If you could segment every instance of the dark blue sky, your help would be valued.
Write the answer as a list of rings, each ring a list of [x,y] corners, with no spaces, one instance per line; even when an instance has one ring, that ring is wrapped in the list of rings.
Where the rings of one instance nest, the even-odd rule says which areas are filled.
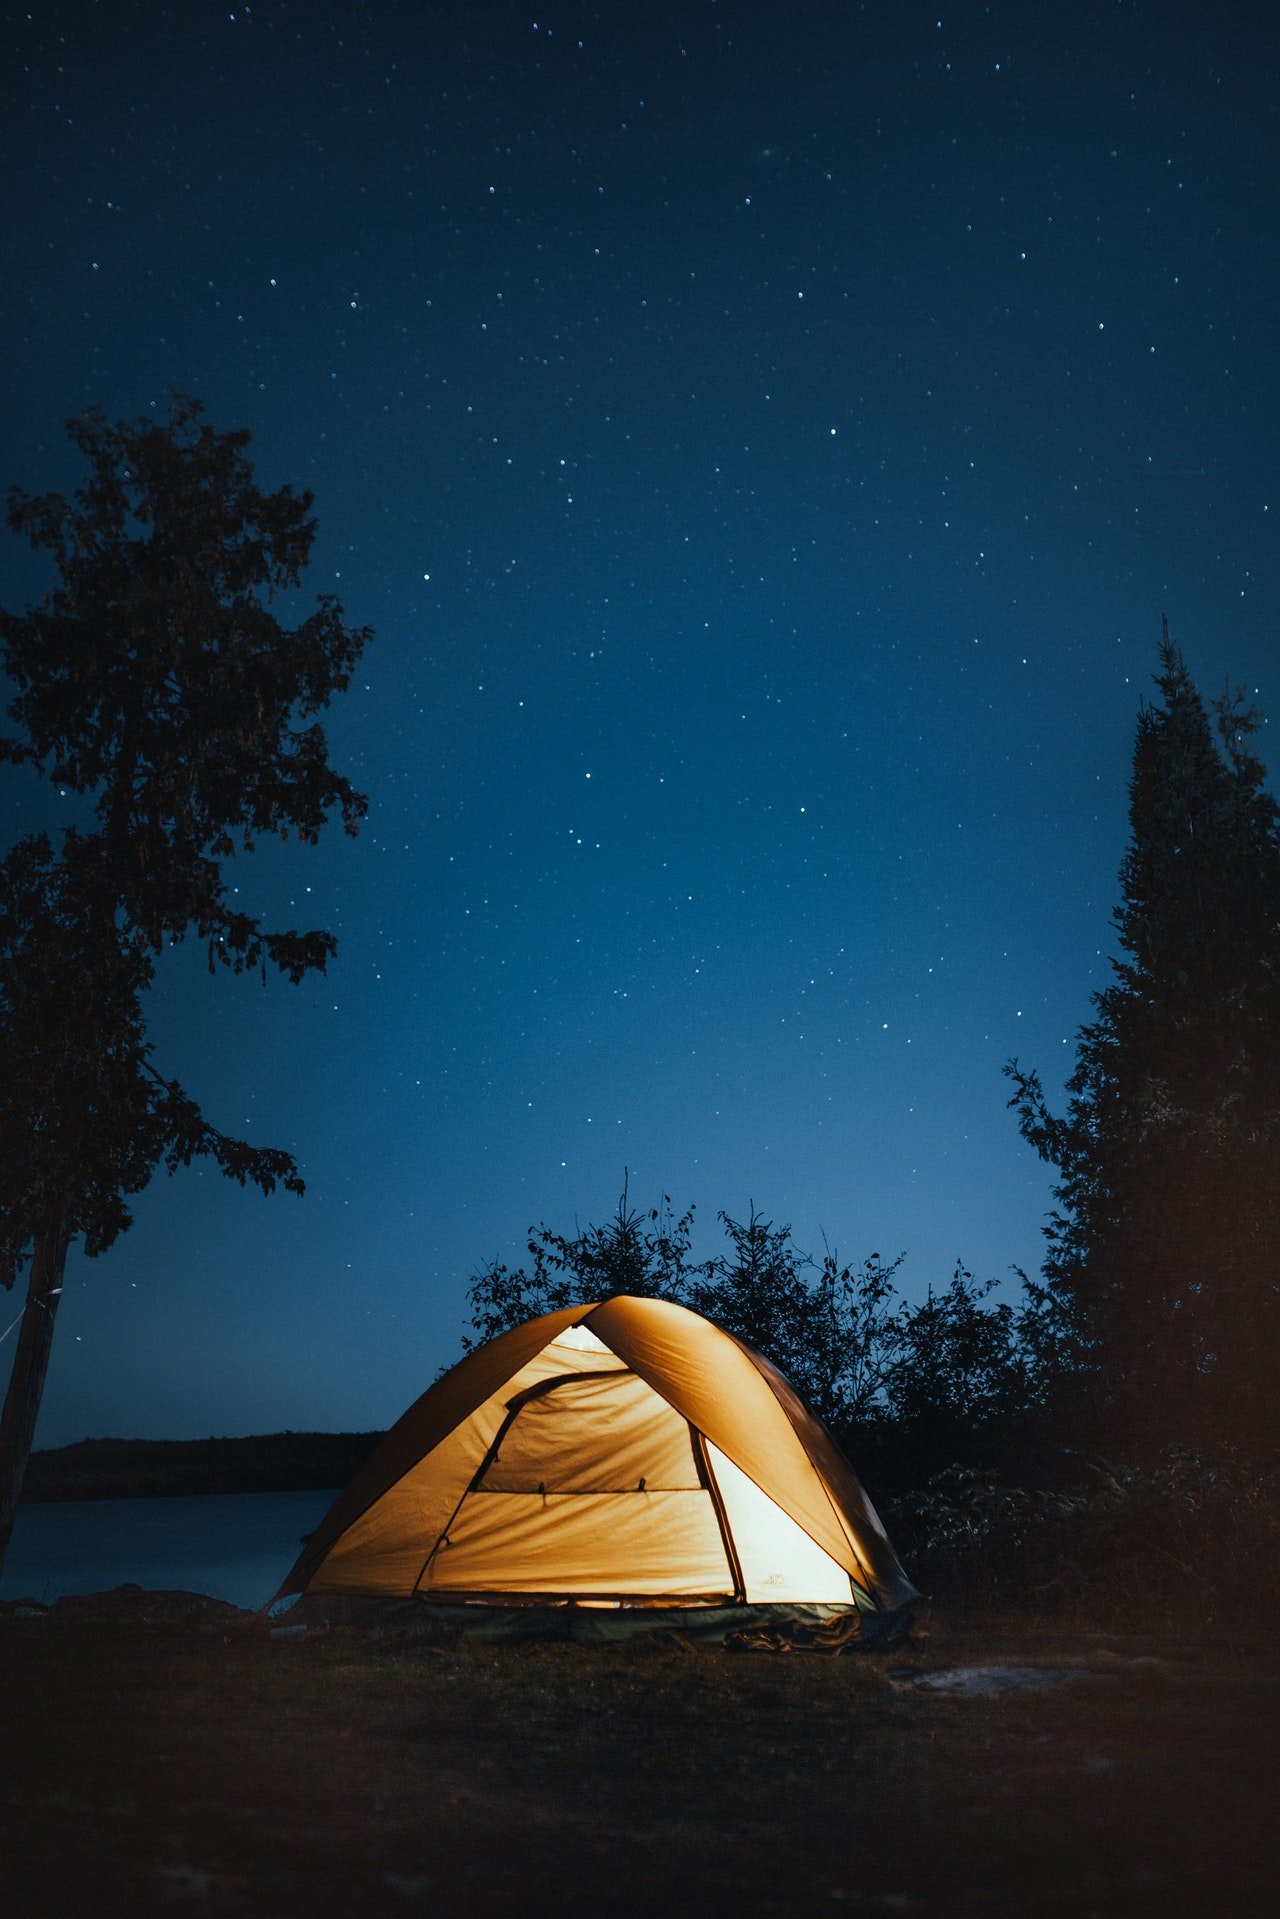
[[[958,1255],[982,1278],[1038,1265],[1050,1183],[1007,1114],[1000,1064],[1016,1051],[1057,1088],[1107,962],[1134,716],[1153,675],[1162,612],[1207,693],[1229,674],[1277,712],[1277,40],[1267,7],[659,3],[655,5],[43,4],[0,8],[2,476],[36,491],[75,477],[60,422],[89,402],[130,418],[195,392],[218,427],[249,426],[260,479],[314,488],[320,528],[308,590],[333,589],[378,638],[329,725],[337,761],[371,796],[361,839],[243,861],[247,903],[340,934],[338,964],[302,989],[206,979],[194,948],[169,963],[155,1004],[156,1064],[181,1075],[217,1124],[297,1153],[309,1194],[266,1202],[205,1172],[157,1182],[105,1260],[72,1259],[38,1440],[385,1425],[458,1350],[467,1276],[493,1257],[518,1258],[531,1221],[568,1229],[609,1213],[629,1167],[633,1200],[697,1202],[709,1251],[718,1208],[790,1221],[800,1246],[897,1254],[910,1291],[945,1282]],[[1,598],[24,604],[44,577],[6,534]],[[58,796],[9,779],[11,830],[57,815]]]

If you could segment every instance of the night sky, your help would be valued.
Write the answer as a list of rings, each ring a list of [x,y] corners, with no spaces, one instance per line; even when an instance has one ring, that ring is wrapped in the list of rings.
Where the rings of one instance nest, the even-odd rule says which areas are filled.
[[[1039,1265],[1050,1181],[1007,1113],[1002,1061],[1017,1052],[1057,1093],[1108,960],[1135,714],[1151,687],[1162,613],[1207,694],[1231,679],[1280,714],[1274,478],[1280,357],[1275,10],[1236,4],[765,4],[760,0],[524,5],[32,1],[0,9],[1,479],[39,491],[77,478],[61,422],[87,403],[131,419],[193,392],[217,428],[249,427],[260,480],[313,488],[320,527],[306,591],[332,590],[378,637],[328,722],[335,761],[371,798],[360,839],[255,854],[235,876],[251,911],[339,934],[338,963],[300,988],[208,977],[195,944],[167,957],[153,1007],[157,1066],[185,1081],[217,1125],[297,1154],[309,1192],[266,1201],[205,1170],[157,1180],[104,1260],[72,1258],[37,1441],[387,1425],[459,1349],[469,1273],[522,1255],[530,1222],[568,1230],[611,1212],[628,1168],[635,1203],[698,1203],[700,1250],[718,1247],[717,1210],[789,1221],[802,1248],[897,1255],[911,1294],[947,1281],[957,1256],[982,1280]],[[57,789],[5,774],[6,834],[58,820]],[[25,605],[49,577],[6,532],[0,602]]]

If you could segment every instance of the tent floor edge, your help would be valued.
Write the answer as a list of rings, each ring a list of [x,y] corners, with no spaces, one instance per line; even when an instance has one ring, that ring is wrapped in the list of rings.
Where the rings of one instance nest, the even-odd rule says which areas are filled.
[[[865,1611],[855,1604],[775,1602],[644,1606],[597,1605],[566,1602],[517,1604],[334,1593],[305,1595],[279,1617],[305,1629],[344,1628],[391,1634],[431,1647],[460,1641],[505,1646],[545,1641],[613,1645],[662,1634],[681,1643],[743,1651],[874,1651],[900,1643],[909,1627],[909,1606],[887,1614]]]

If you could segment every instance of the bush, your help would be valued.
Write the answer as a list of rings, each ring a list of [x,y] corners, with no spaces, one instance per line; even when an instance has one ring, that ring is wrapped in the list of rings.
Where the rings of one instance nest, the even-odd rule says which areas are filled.
[[[930,1595],[972,1602],[1005,1598],[1031,1599],[1108,1616],[1178,1612],[1203,1620],[1241,1612],[1280,1573],[1280,1474],[1230,1454],[1217,1458],[1170,1445],[1147,1467],[1114,1462],[1085,1462],[1075,1483],[1056,1490],[1003,1485],[998,1474],[954,1465],[936,1475],[923,1490],[900,1499],[888,1510],[893,1536],[917,1583]]]

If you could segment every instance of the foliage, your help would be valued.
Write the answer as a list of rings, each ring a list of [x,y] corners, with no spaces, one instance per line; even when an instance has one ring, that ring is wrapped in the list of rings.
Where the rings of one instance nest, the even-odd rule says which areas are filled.
[[[1012,1401],[1026,1399],[1021,1358],[1014,1334],[1014,1309],[1004,1300],[988,1307],[984,1302],[995,1284],[975,1285],[972,1275],[958,1263],[948,1288],[936,1294],[930,1286],[923,1304],[901,1308],[895,1361],[886,1382],[889,1414],[897,1423],[977,1423],[1000,1414]]]
[[[311,718],[344,688],[370,633],[345,627],[339,602],[326,594],[294,629],[283,626],[271,608],[282,593],[298,586],[315,535],[310,493],[260,491],[245,456],[248,432],[214,433],[194,400],[177,398],[166,422],[109,423],[97,408],[68,423],[69,434],[90,466],[90,479],[74,496],[10,494],[9,523],[36,548],[51,552],[60,582],[40,605],[23,614],[0,613],[4,667],[17,692],[8,709],[21,734],[0,742],[0,758],[31,764],[73,793],[91,795],[99,831],[84,846],[80,877],[85,906],[111,914],[153,952],[193,930],[206,945],[210,962],[239,971],[272,963],[295,982],[334,954],[336,942],[326,933],[271,932],[230,903],[221,863],[266,833],[314,842],[332,810],[355,832],[366,801],[329,764],[325,734]]]
[[[915,1579],[931,1597],[951,1596],[999,1598],[1037,1586],[1061,1550],[1061,1535],[1082,1504],[1082,1495],[1069,1491],[1031,1489],[1004,1483],[998,1471],[953,1464],[934,1475],[923,1489],[896,1500],[889,1508],[897,1548],[909,1556]]]
[[[895,1280],[902,1256],[886,1263],[874,1253],[855,1271],[828,1249],[820,1264],[794,1247],[789,1226],[776,1227],[751,1208],[744,1223],[722,1211],[718,1217],[729,1241],[730,1252],[710,1258],[699,1270],[685,1302],[767,1357],[785,1373],[807,1404],[837,1431],[870,1416],[883,1389],[894,1346]]]
[[[244,456],[248,433],[215,434],[193,400],[175,399],[166,423],[111,424],[95,409],[68,424],[91,475],[74,499],[12,493],[9,523],[54,558],[59,584],[26,614],[0,613],[4,667],[16,691],[9,710],[21,733],[0,742],[0,758],[33,764],[63,788],[90,798],[94,830],[67,829],[59,853],[45,834],[20,842],[0,865],[0,1142],[9,1171],[0,1236],[0,1282],[11,1285],[54,1201],[64,1201],[89,1253],[102,1252],[130,1221],[126,1202],[163,1162],[170,1170],[206,1154],[240,1183],[301,1185],[289,1155],[233,1141],[208,1124],[187,1094],[152,1068],[142,1003],[159,950],[193,932],[205,944],[210,969],[277,968],[295,983],[337,950],[328,932],[272,931],[232,902],[223,862],[265,832],[312,841],[333,809],[354,832],[366,802],[329,764],[324,733],[310,718],[346,683],[369,634],[343,626],[340,607],[328,596],[294,629],[278,620],[271,604],[300,578],[314,535],[310,494],[262,493]]]
[[[1280,1574],[1280,1475],[1228,1452],[1216,1457],[1169,1444],[1147,1466],[1066,1458],[1072,1476],[1063,1485],[1027,1488],[993,1471],[953,1465],[887,1509],[897,1548],[908,1558],[915,1579],[930,1596],[966,1600],[1031,1599],[1108,1617],[1183,1611],[1201,1618],[1235,1613]]]
[[[694,1209],[675,1219],[669,1201],[645,1214],[630,1206],[626,1183],[613,1217],[602,1226],[588,1226],[569,1238],[544,1226],[529,1229],[528,1248],[532,1269],[510,1267],[496,1261],[472,1278],[469,1290],[475,1338],[464,1334],[463,1345],[467,1351],[527,1319],[571,1305],[616,1294],[684,1300],[691,1285],[690,1248]]]
[[[719,1213],[728,1249],[697,1262],[690,1251],[694,1208],[675,1218],[669,1199],[646,1215],[630,1207],[626,1187],[610,1222],[566,1237],[543,1226],[529,1233],[529,1267],[494,1262],[473,1278],[470,1290],[472,1336],[464,1340],[467,1349],[540,1313],[621,1293],[668,1298],[704,1315],[772,1361],[838,1437],[865,1451],[885,1429],[913,1462],[948,1458],[959,1440],[980,1450],[995,1428],[1034,1416],[1049,1394],[1057,1352],[1044,1290],[1024,1281],[1022,1307],[986,1303],[991,1286],[978,1286],[960,1265],[947,1289],[911,1306],[897,1290],[902,1256],[888,1262],[875,1252],[854,1268],[828,1249],[820,1261],[794,1247],[789,1226],[774,1224],[751,1207],[744,1222]]]
[[[230,1138],[208,1122],[189,1093],[153,1065],[143,1000],[160,952],[193,934],[204,946],[210,971],[277,970],[296,983],[337,950],[330,933],[269,928],[235,903],[223,866],[265,834],[311,842],[334,811],[354,834],[366,802],[329,763],[326,737],[314,716],[346,685],[369,632],[345,627],[339,603],[325,595],[295,627],[282,624],[275,606],[300,580],[315,533],[310,494],[259,489],[245,455],[247,432],[214,433],[194,401],[176,398],[166,419],[112,424],[92,409],[67,428],[90,471],[75,496],[10,494],[9,525],[52,558],[57,584],[26,613],[0,612],[0,658],[13,691],[8,710],[17,732],[0,741],[0,759],[33,767],[83,802],[59,846],[40,832],[17,843],[0,862],[0,1154],[7,1172],[0,1208],[0,1282],[9,1287],[30,1262],[30,1287],[0,1434],[0,1555],[34,1427],[68,1244],[79,1235],[88,1254],[102,1253],[130,1223],[129,1201],[162,1164],[172,1171],[202,1155],[241,1183],[302,1190],[290,1155]]]
[[[299,1193],[302,1184],[290,1155],[276,1149],[251,1147],[216,1130],[177,1082],[164,1079],[152,1066],[142,999],[155,971],[153,957],[135,930],[100,919],[91,902],[100,878],[92,845],[72,829],[59,857],[46,834],[27,837],[0,864],[0,1153],[7,1172],[0,1212],[0,1283],[10,1287],[25,1263],[40,1225],[62,1206],[68,1208],[67,1232],[82,1234],[87,1254],[100,1255],[131,1222],[128,1199],[145,1187],[160,1163],[173,1171],[198,1156],[210,1156],[227,1175],[270,1192],[278,1182]]]
[[[1104,1438],[1153,1441],[1170,1432],[1204,1443],[1226,1432],[1255,1445],[1272,1429],[1280,1338],[1280,810],[1263,788],[1264,769],[1249,744],[1259,718],[1231,696],[1216,703],[1217,731],[1166,629],[1158,683],[1164,704],[1139,716],[1130,797],[1130,842],[1122,867],[1114,980],[1093,998],[1097,1018],[1081,1030],[1065,1119],[1050,1114],[1036,1073],[1008,1064],[1021,1132],[1060,1173],[1044,1274],[1067,1318],[1081,1369],[1090,1375],[1093,1415]]]

